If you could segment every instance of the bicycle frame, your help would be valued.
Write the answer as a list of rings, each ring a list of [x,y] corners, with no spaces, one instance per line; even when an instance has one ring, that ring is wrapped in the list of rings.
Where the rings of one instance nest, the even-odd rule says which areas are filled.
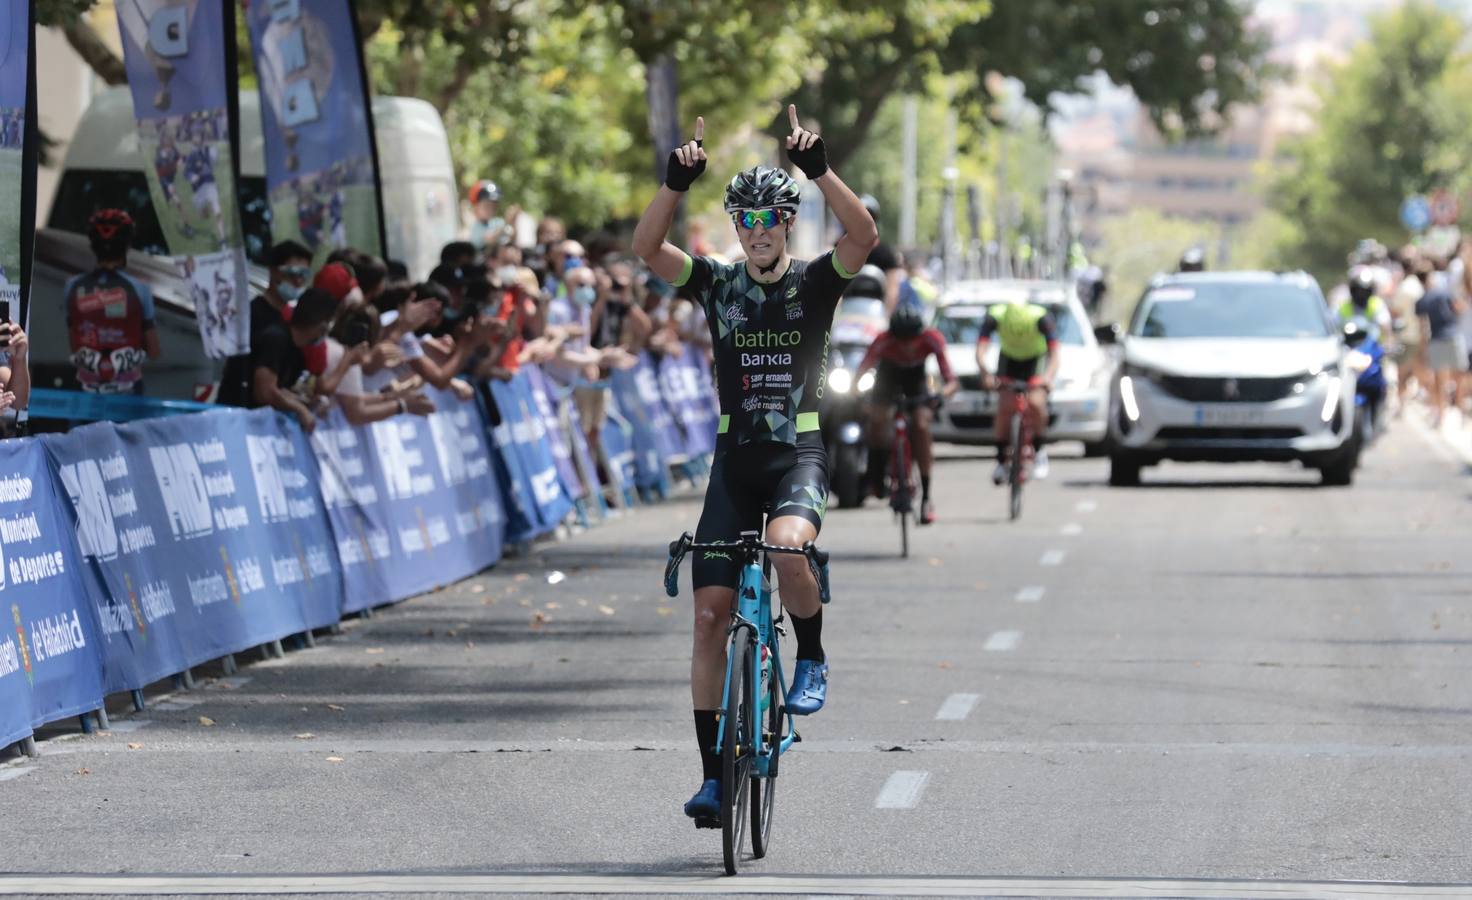
[[[734,551],[740,555],[742,568],[737,587],[737,597],[728,636],[745,627],[753,632],[753,695],[758,699],[753,709],[753,727],[757,737],[753,770],[757,776],[768,777],[775,771],[774,760],[799,740],[793,717],[787,715],[785,733],[774,744],[760,728],[770,708],[768,692],[762,690],[762,677],[775,678],[785,708],[788,688],[781,662],[779,640],[780,620],[773,617],[768,554],[773,552],[804,555],[808,561],[818,585],[821,602],[827,603],[829,598],[827,567],[828,555],[810,543],[801,548],[779,547],[766,544],[760,537],[760,531],[742,532],[740,541],[697,544],[688,532],[670,546],[670,555],[665,574],[666,594],[678,597],[678,566],[689,550],[715,550]],[[720,709],[727,707],[737,660],[728,655]],[[717,748],[724,745],[726,723],[723,716],[718,723]]]
[[[1018,451],[1022,454],[1025,461],[1032,459],[1033,431],[1029,398],[1028,393],[1033,386],[1025,382],[1007,378],[999,379],[998,393],[1011,393],[1012,416],[1020,416],[1021,427]],[[1020,475],[1021,479],[1025,482],[1028,468],[1024,466]],[[1003,406],[999,401],[998,408],[999,418]]]

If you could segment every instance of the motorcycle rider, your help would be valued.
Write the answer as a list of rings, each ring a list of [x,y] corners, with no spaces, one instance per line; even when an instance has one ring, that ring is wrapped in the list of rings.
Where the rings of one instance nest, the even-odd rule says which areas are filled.
[[[1379,336],[1383,337],[1391,333],[1392,319],[1389,307],[1376,293],[1376,279],[1374,269],[1367,265],[1356,266],[1349,272],[1348,285],[1349,297],[1338,306],[1337,315],[1340,325],[1344,326],[1356,319],[1365,319],[1378,330]]]
[[[1185,251],[1179,261],[1177,271],[1181,273],[1196,273],[1205,271],[1205,252],[1200,246],[1193,246]]]

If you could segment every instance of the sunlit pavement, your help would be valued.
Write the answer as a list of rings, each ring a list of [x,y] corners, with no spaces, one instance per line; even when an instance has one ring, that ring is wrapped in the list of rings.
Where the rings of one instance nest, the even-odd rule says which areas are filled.
[[[822,540],[834,555],[835,600],[824,617],[833,674],[828,708],[802,725],[803,743],[783,762],[771,856],[747,863],[744,883],[720,878],[719,832],[694,830],[679,808],[698,783],[687,692],[689,599],[667,600],[658,585],[664,545],[697,518],[697,494],[639,512],[375,616],[286,659],[250,665],[131,716],[116,710],[108,735],[42,743],[43,757],[0,766],[0,870],[106,876],[72,882],[79,893],[712,893],[1099,896],[1466,896],[1472,889],[1326,882],[1472,882],[1472,608],[1468,479],[1462,462],[1424,428],[1394,421],[1348,489],[1317,488],[1317,474],[1282,465],[1168,465],[1146,471],[1141,489],[1106,488],[1107,462],[1055,454],[1052,478],[1028,487],[1022,521],[1008,524],[988,453],[948,447],[935,475],[940,523],[913,533],[914,558],[898,560],[899,535],[885,509],[832,510]],[[57,879],[5,877],[0,892],[36,894],[63,887]]]

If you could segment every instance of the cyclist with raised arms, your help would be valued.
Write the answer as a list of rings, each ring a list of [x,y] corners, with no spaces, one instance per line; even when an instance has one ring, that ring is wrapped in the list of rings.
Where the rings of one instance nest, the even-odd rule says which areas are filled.
[[[1008,443],[1013,401],[1011,385],[999,385],[999,379],[1008,379],[1013,383],[1025,383],[1028,387],[1028,411],[1032,420],[1033,445],[1035,452],[1032,476],[1040,480],[1047,477],[1049,464],[1044,448],[1047,390],[1053,383],[1059,365],[1056,326],[1045,307],[1027,302],[1008,302],[990,305],[980,330],[976,352],[978,365],[988,389],[1001,389],[995,420],[995,432],[998,449],[998,462],[993,472],[993,482],[998,485],[1006,483],[1008,472]],[[999,335],[1000,341],[998,371],[994,375],[988,372],[985,357],[992,335]]]
[[[936,358],[943,385],[942,397],[951,397],[961,387],[947,360],[945,339],[937,329],[925,327],[922,309],[915,302],[901,301],[890,316],[889,328],[872,343],[855,372],[855,378],[873,368],[877,369],[870,409],[869,438],[870,443],[869,480],[877,496],[882,492],[893,435],[894,407],[900,398],[913,400],[923,397],[928,390],[925,366],[930,355]],[[911,441],[920,475],[922,501],[919,524],[932,524],[936,516],[930,494],[931,474],[933,461],[931,427],[933,412],[929,406],[917,406],[911,415]]]
[[[671,152],[665,182],[638,222],[633,248],[659,277],[686,291],[705,311],[712,339],[720,410],[716,454],[696,535],[697,542],[737,540],[742,531],[758,530],[764,505],[771,506],[765,539],[775,545],[798,547],[816,539],[827,502],[827,462],[818,420],[818,403],[825,385],[829,327],[842,292],[878,241],[877,226],[858,198],[828,166],[822,138],[801,127],[795,106],[787,107],[792,130],[785,143],[791,162],[818,186],[846,233],[834,249],[807,263],[789,257],[787,243],[799,205],[800,185],[784,170],[759,165],[739,173],[727,185],[724,203],[747,259],[731,265],[691,255],[665,240],[681,197],[706,168],[703,118],[697,118],[693,140]],[[719,817],[721,762],[714,748],[726,661],[727,629],[740,570],[735,556],[703,550],[694,561],[695,607],[691,683],[695,728],[703,767],[703,785],[685,806],[685,814],[700,821]],[[805,716],[821,709],[826,696],[828,666],[821,642],[822,611],[818,586],[804,556],[774,556],[781,601],[791,618],[798,655],[787,712]]]

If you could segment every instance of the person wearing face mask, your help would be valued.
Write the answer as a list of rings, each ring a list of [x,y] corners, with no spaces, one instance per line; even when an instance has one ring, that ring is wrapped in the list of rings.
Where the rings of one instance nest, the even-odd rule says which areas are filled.
[[[250,336],[253,352],[257,336],[270,326],[283,321],[287,311],[300,297],[307,287],[311,273],[312,251],[296,241],[286,240],[275,245],[271,250],[268,286],[264,293],[254,298],[250,305]],[[218,403],[239,406],[250,406],[252,391],[250,381],[253,368],[251,364],[252,353],[226,358],[218,398]]]

